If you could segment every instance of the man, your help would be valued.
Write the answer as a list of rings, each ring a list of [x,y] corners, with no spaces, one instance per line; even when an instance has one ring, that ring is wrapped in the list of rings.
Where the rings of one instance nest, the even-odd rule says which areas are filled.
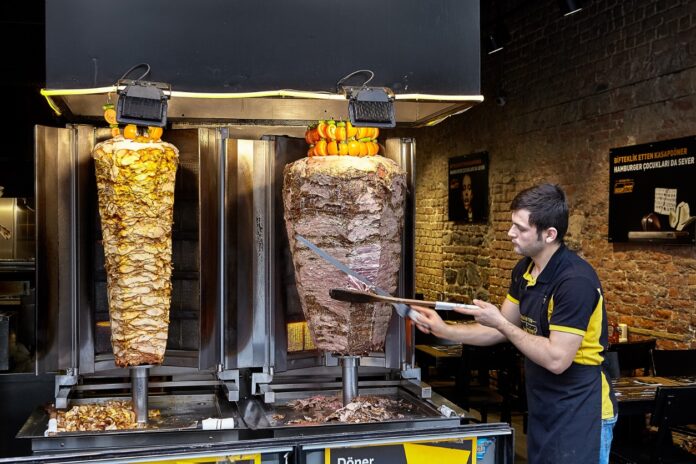
[[[528,459],[530,463],[571,464],[607,463],[613,428],[616,418],[616,403],[606,376],[601,367],[607,342],[607,324],[601,285],[595,272],[589,264],[565,247],[563,240],[568,224],[568,209],[564,192],[556,185],[544,184],[521,191],[512,201],[512,225],[508,232],[516,253],[524,256],[513,269],[508,295],[500,310],[490,303],[473,300],[478,309],[456,308],[457,312],[475,317],[476,324],[447,325],[432,309],[414,306],[421,316],[417,326],[421,331],[466,344],[485,346],[509,340],[526,356],[525,369],[528,404]]]

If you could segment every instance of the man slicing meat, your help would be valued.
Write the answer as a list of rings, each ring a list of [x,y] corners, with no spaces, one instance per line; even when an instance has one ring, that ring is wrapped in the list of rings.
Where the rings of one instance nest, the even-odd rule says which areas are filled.
[[[521,191],[512,201],[512,225],[508,232],[516,252],[524,256],[513,269],[508,295],[500,309],[489,303],[478,300],[472,301],[479,309],[454,308],[457,312],[475,317],[476,324],[446,325],[434,310],[413,306],[424,318],[417,325],[421,331],[466,344],[485,346],[509,340],[526,356],[525,371],[529,416],[527,440],[528,460],[532,463],[560,463],[567,464],[608,463],[613,427],[616,420],[616,402],[602,364],[608,341],[605,309],[600,281],[591,265],[566,248],[563,238],[568,226],[568,208],[564,192],[557,185],[544,184]]]

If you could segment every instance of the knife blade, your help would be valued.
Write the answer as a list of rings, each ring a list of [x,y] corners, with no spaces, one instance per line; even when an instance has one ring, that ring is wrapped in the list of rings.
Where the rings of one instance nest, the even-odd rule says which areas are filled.
[[[472,309],[477,310],[478,306],[466,304],[440,301],[419,300],[379,295],[373,292],[341,288],[335,288],[330,290],[330,295],[333,299],[357,303],[374,302],[400,303],[408,305],[416,305],[434,308],[436,310],[453,310],[456,308]]]
[[[332,256],[301,235],[296,233],[295,237],[297,241],[301,243],[327,262],[339,270],[365,284],[369,287],[373,289],[374,293],[383,296],[391,296],[388,292],[376,286],[366,278]],[[398,315],[403,318],[407,317],[418,323],[418,313],[405,304],[396,303],[392,303]]]

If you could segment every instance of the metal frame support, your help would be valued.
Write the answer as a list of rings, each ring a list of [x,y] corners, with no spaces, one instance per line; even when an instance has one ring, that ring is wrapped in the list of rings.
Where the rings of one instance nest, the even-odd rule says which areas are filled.
[[[405,389],[410,391],[421,398],[427,399],[432,397],[432,387],[418,379],[410,379],[402,383],[402,385]]]
[[[68,399],[73,387],[78,384],[78,375],[77,370],[69,369],[65,375],[57,375],[55,378],[55,404],[57,409],[64,409],[68,407]]]
[[[222,382],[222,386],[225,394],[225,397],[228,401],[233,402],[239,401],[240,394],[239,391],[239,385],[240,377],[239,370],[224,370],[217,373],[217,378]]]
[[[252,373],[252,387],[251,391],[253,395],[257,395],[264,394],[267,390],[268,385],[272,382],[273,378],[273,373],[271,372],[268,373],[264,372],[258,372],[256,373]]]

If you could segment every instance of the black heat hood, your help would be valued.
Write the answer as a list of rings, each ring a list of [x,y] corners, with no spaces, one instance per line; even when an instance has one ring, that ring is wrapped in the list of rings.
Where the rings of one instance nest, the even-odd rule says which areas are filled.
[[[413,127],[434,124],[483,100],[480,94],[480,33],[478,0],[356,0],[339,2],[310,0],[123,0],[116,2],[101,0],[64,0],[46,2],[46,88],[42,92],[54,109],[72,121],[99,118],[110,93],[115,100],[116,84],[126,70],[139,63],[148,63],[152,71],[147,80],[171,84],[168,119],[175,123],[226,123],[306,126],[306,122],[329,117],[347,119],[347,99],[337,84],[341,78],[357,70],[370,70],[375,75],[368,85],[389,88],[395,97],[397,125]],[[370,74],[359,73],[344,84],[360,87]]]

